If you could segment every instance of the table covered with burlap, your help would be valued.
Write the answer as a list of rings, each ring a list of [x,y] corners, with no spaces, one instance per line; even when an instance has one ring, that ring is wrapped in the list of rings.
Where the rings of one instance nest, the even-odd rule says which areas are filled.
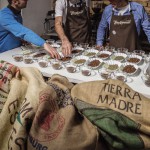
[[[68,79],[59,75],[53,75],[46,83],[44,80],[40,72],[35,68],[19,68],[1,60],[0,65],[0,133],[0,150],[98,150],[121,149],[131,149],[133,150],[150,148],[150,122],[149,109],[148,109],[150,101],[145,97],[131,89],[124,83],[113,80],[96,81],[78,84],[74,85],[68,81]]]

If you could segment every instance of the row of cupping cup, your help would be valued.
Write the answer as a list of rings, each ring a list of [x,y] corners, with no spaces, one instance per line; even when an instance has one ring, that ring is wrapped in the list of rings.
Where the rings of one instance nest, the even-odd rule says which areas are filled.
[[[86,66],[76,66],[72,64],[68,63],[64,64],[63,63],[59,61],[54,59],[50,61],[48,61],[45,59],[40,59],[37,61],[39,66],[43,68],[45,68],[49,66],[53,66],[51,67],[56,70],[60,70],[60,69],[64,68],[70,73],[76,73],[80,72],[83,74],[81,75],[88,76],[94,76],[96,73],[96,71],[95,71],[90,68]],[[126,73],[125,75],[124,73],[120,71],[115,71],[117,72],[113,73],[104,68],[102,68],[98,70],[98,72],[103,79],[113,78],[116,79],[124,81],[128,80],[127,79]],[[15,59],[20,62],[21,61],[22,61],[27,64],[30,64],[34,62],[34,61],[31,56],[26,56],[20,57],[23,55],[18,55],[16,56],[15,54],[14,59]]]

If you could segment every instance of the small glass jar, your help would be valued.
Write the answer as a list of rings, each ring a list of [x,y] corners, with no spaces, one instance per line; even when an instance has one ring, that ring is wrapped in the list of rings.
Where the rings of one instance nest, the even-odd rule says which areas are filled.
[[[12,56],[14,60],[14,61],[19,62],[23,61],[23,55],[21,54],[16,54]]]
[[[83,66],[80,68],[82,75],[86,76],[90,76],[91,74],[91,69],[84,66]]]
[[[99,70],[98,71],[100,75],[103,79],[107,79],[111,78],[111,74],[107,69],[103,68]]]
[[[121,71],[117,71],[116,73],[115,71],[115,79],[125,82],[127,81],[127,75]]]
[[[85,49],[87,49],[89,45],[89,43],[80,43],[79,46]]]
[[[113,46],[107,46],[106,45],[105,50],[112,52],[115,52],[115,47]]]
[[[25,64],[29,64],[33,63],[33,57],[29,55],[24,55],[23,57],[23,61]]]
[[[70,64],[66,64],[65,66],[67,71],[70,73],[75,73],[77,69],[78,68],[74,65]]]
[[[72,46],[75,47],[79,46],[78,45],[78,43],[76,42],[72,42]]]
[[[60,61],[56,60],[52,60],[51,63],[53,69],[58,70],[62,69],[63,67],[62,68],[62,63]]]
[[[145,51],[143,50],[135,50],[132,52],[136,55],[143,56],[145,55]]]
[[[47,67],[49,62],[47,61],[49,60],[42,58],[44,59],[39,59],[38,61],[38,65],[42,68],[46,68]]]
[[[150,53],[146,55],[145,56],[145,63],[149,63],[150,61]]]
[[[128,54],[128,49],[126,48],[118,48],[117,51],[119,53],[123,53]]]

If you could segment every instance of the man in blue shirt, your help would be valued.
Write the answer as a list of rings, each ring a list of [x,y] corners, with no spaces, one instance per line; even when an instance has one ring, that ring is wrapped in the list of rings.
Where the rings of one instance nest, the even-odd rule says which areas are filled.
[[[30,43],[32,43],[38,46],[40,46],[44,47],[45,50],[48,51],[51,56],[51,57],[60,58],[60,57],[57,51],[47,43],[46,43],[44,39],[43,39],[31,30],[22,25],[22,22],[21,9],[25,8],[28,0],[8,0],[9,5],[6,7],[0,10],[0,53],[3,52],[7,51],[14,48],[21,46],[21,40],[24,40]]]
[[[144,8],[141,4],[134,2],[128,2],[128,0],[110,0],[110,2],[111,4],[106,7],[103,13],[102,18],[99,24],[99,26],[97,32],[97,46],[99,47],[103,46],[106,32],[107,28],[109,27],[110,46],[114,46],[116,48],[122,47],[130,49],[128,50],[131,51],[132,51],[136,49],[140,49],[140,44],[139,37],[141,30],[141,26],[147,36],[149,43],[150,41],[150,22],[147,13],[146,13]]]

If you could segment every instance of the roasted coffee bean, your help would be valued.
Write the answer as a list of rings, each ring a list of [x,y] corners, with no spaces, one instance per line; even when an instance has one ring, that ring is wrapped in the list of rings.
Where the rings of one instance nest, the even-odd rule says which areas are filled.
[[[129,57],[128,62],[135,63],[137,63],[141,60],[138,58],[130,58]]]
[[[62,57],[60,60],[64,62],[67,61],[71,60],[72,57]]]
[[[129,73],[133,73],[137,70],[136,69],[133,65],[128,65],[124,67],[123,70],[124,72]]]
[[[94,61],[89,62],[88,66],[95,67],[99,66],[100,62],[99,60],[92,60]]]
[[[40,53],[33,56],[35,58],[41,57],[46,55],[46,53]]]
[[[82,50],[72,50],[72,53],[75,54],[82,52]]]
[[[101,58],[105,58],[109,57],[109,54],[101,53],[103,54],[99,54],[98,57]]]

